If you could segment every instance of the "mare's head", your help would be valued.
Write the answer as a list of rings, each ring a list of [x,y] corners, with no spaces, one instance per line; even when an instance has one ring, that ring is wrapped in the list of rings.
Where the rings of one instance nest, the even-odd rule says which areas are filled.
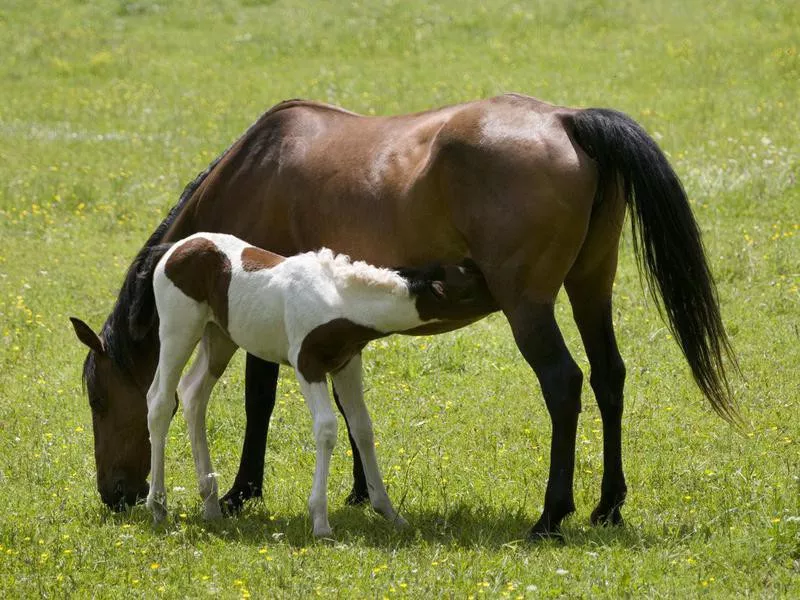
[[[396,271],[408,281],[411,294],[416,297],[416,304],[419,315],[423,320],[461,321],[479,318],[497,310],[498,306],[489,290],[484,276],[472,260],[466,259],[459,264],[433,264],[418,268],[400,268]]]
[[[150,466],[150,445],[147,425],[146,378],[114,357],[105,338],[112,331],[108,327],[103,330],[107,333],[98,335],[89,326],[79,319],[71,318],[72,325],[79,340],[90,349],[84,365],[83,378],[92,414],[98,490],[103,502],[116,512],[145,498],[148,491],[147,478]]]

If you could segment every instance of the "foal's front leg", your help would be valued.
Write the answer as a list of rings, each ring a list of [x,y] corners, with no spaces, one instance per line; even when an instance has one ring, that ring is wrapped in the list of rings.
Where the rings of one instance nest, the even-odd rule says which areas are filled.
[[[189,434],[198,482],[198,489],[203,505],[203,518],[208,519],[216,519],[222,516],[218,493],[218,485],[211,461],[207,438],[206,417],[207,407],[213,388],[236,350],[236,346],[213,325],[208,325],[195,361],[190,370],[180,382],[179,393]]]
[[[363,400],[362,371],[361,354],[353,357],[348,364],[332,376],[334,387],[338,392],[340,404],[352,437],[360,453],[370,501],[374,510],[399,527],[404,527],[408,525],[407,521],[397,513],[390,500],[385,487],[378,464],[375,449],[373,428],[368,410]]]
[[[313,526],[313,532],[316,537],[329,537],[333,534],[328,519],[327,502],[327,483],[329,474],[330,462],[337,435],[337,421],[332,409],[326,379],[309,383],[297,369],[297,377],[302,393],[311,412],[316,446],[316,457],[314,478],[308,504]]]
[[[162,323],[159,333],[161,343],[158,367],[147,395],[148,415],[148,425],[151,447],[151,474],[152,484],[145,504],[152,513],[156,524],[166,517],[167,511],[166,492],[164,475],[165,447],[168,430],[174,412],[176,392],[181,373],[196,344],[197,337],[185,337],[165,330]]]

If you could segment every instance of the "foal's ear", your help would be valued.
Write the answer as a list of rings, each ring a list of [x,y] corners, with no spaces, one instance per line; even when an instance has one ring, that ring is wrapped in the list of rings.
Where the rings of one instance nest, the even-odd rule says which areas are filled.
[[[100,354],[104,354],[105,351],[103,343],[99,336],[83,321],[74,317],[69,317],[78,338],[81,342],[92,350]]]

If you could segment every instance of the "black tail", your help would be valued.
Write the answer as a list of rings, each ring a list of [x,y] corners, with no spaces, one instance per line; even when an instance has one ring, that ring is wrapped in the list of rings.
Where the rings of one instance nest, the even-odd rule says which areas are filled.
[[[571,116],[575,140],[598,163],[601,191],[609,178],[618,177],[627,203],[631,210],[634,247],[640,271],[645,277],[657,306],[666,319],[691,368],[694,378],[716,412],[729,422],[740,422],[739,412],[732,398],[723,360],[723,354],[738,369],[733,351],[721,320],[716,287],[707,263],[699,229],[691,211],[686,194],[678,177],[656,143],[639,124],[620,112],[606,109],[586,109]]]
[[[173,244],[168,242],[151,247],[140,253],[131,268],[135,270],[135,277],[132,281],[134,289],[131,295],[132,301],[129,308],[129,328],[133,338],[139,340],[144,338],[153,328],[157,317],[153,287],[153,272],[159,261]]]

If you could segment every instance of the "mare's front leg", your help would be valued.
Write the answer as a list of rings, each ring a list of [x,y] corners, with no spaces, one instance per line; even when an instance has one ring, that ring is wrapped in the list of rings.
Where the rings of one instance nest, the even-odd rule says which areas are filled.
[[[356,442],[354,438],[350,421],[347,416],[340,400],[339,394],[334,377],[333,390],[333,394],[335,403],[339,411],[345,419],[345,423],[347,428],[348,438],[351,447],[353,462],[352,470],[353,478],[353,486],[345,501],[346,505],[355,506],[361,505],[370,499],[367,484],[367,479],[364,470],[362,458]]]
[[[396,512],[388,496],[379,468],[375,451],[373,427],[368,410],[363,400],[362,371],[361,355],[357,354],[342,369],[333,375],[334,390],[338,390],[340,407],[346,419],[352,439],[360,452],[360,457],[370,501],[374,510],[399,527],[408,526],[406,520]]]
[[[297,378],[302,392],[312,416],[316,448],[315,470],[312,488],[308,503],[310,515],[312,520],[313,532],[316,537],[329,537],[333,534],[328,519],[327,500],[327,486],[331,457],[337,434],[337,421],[332,409],[326,380],[308,382],[297,369]]]
[[[237,347],[214,325],[208,324],[197,357],[190,371],[180,382],[179,393],[189,434],[198,482],[198,489],[203,505],[203,518],[214,519],[222,516],[218,493],[218,483],[211,461],[207,438],[206,417],[207,407],[213,388],[235,352]]]
[[[265,452],[270,419],[275,406],[279,367],[277,363],[268,362],[247,353],[245,380],[245,403],[246,427],[239,468],[232,487],[221,499],[222,508],[227,512],[234,513],[241,509],[247,499],[261,497],[263,484]]]

